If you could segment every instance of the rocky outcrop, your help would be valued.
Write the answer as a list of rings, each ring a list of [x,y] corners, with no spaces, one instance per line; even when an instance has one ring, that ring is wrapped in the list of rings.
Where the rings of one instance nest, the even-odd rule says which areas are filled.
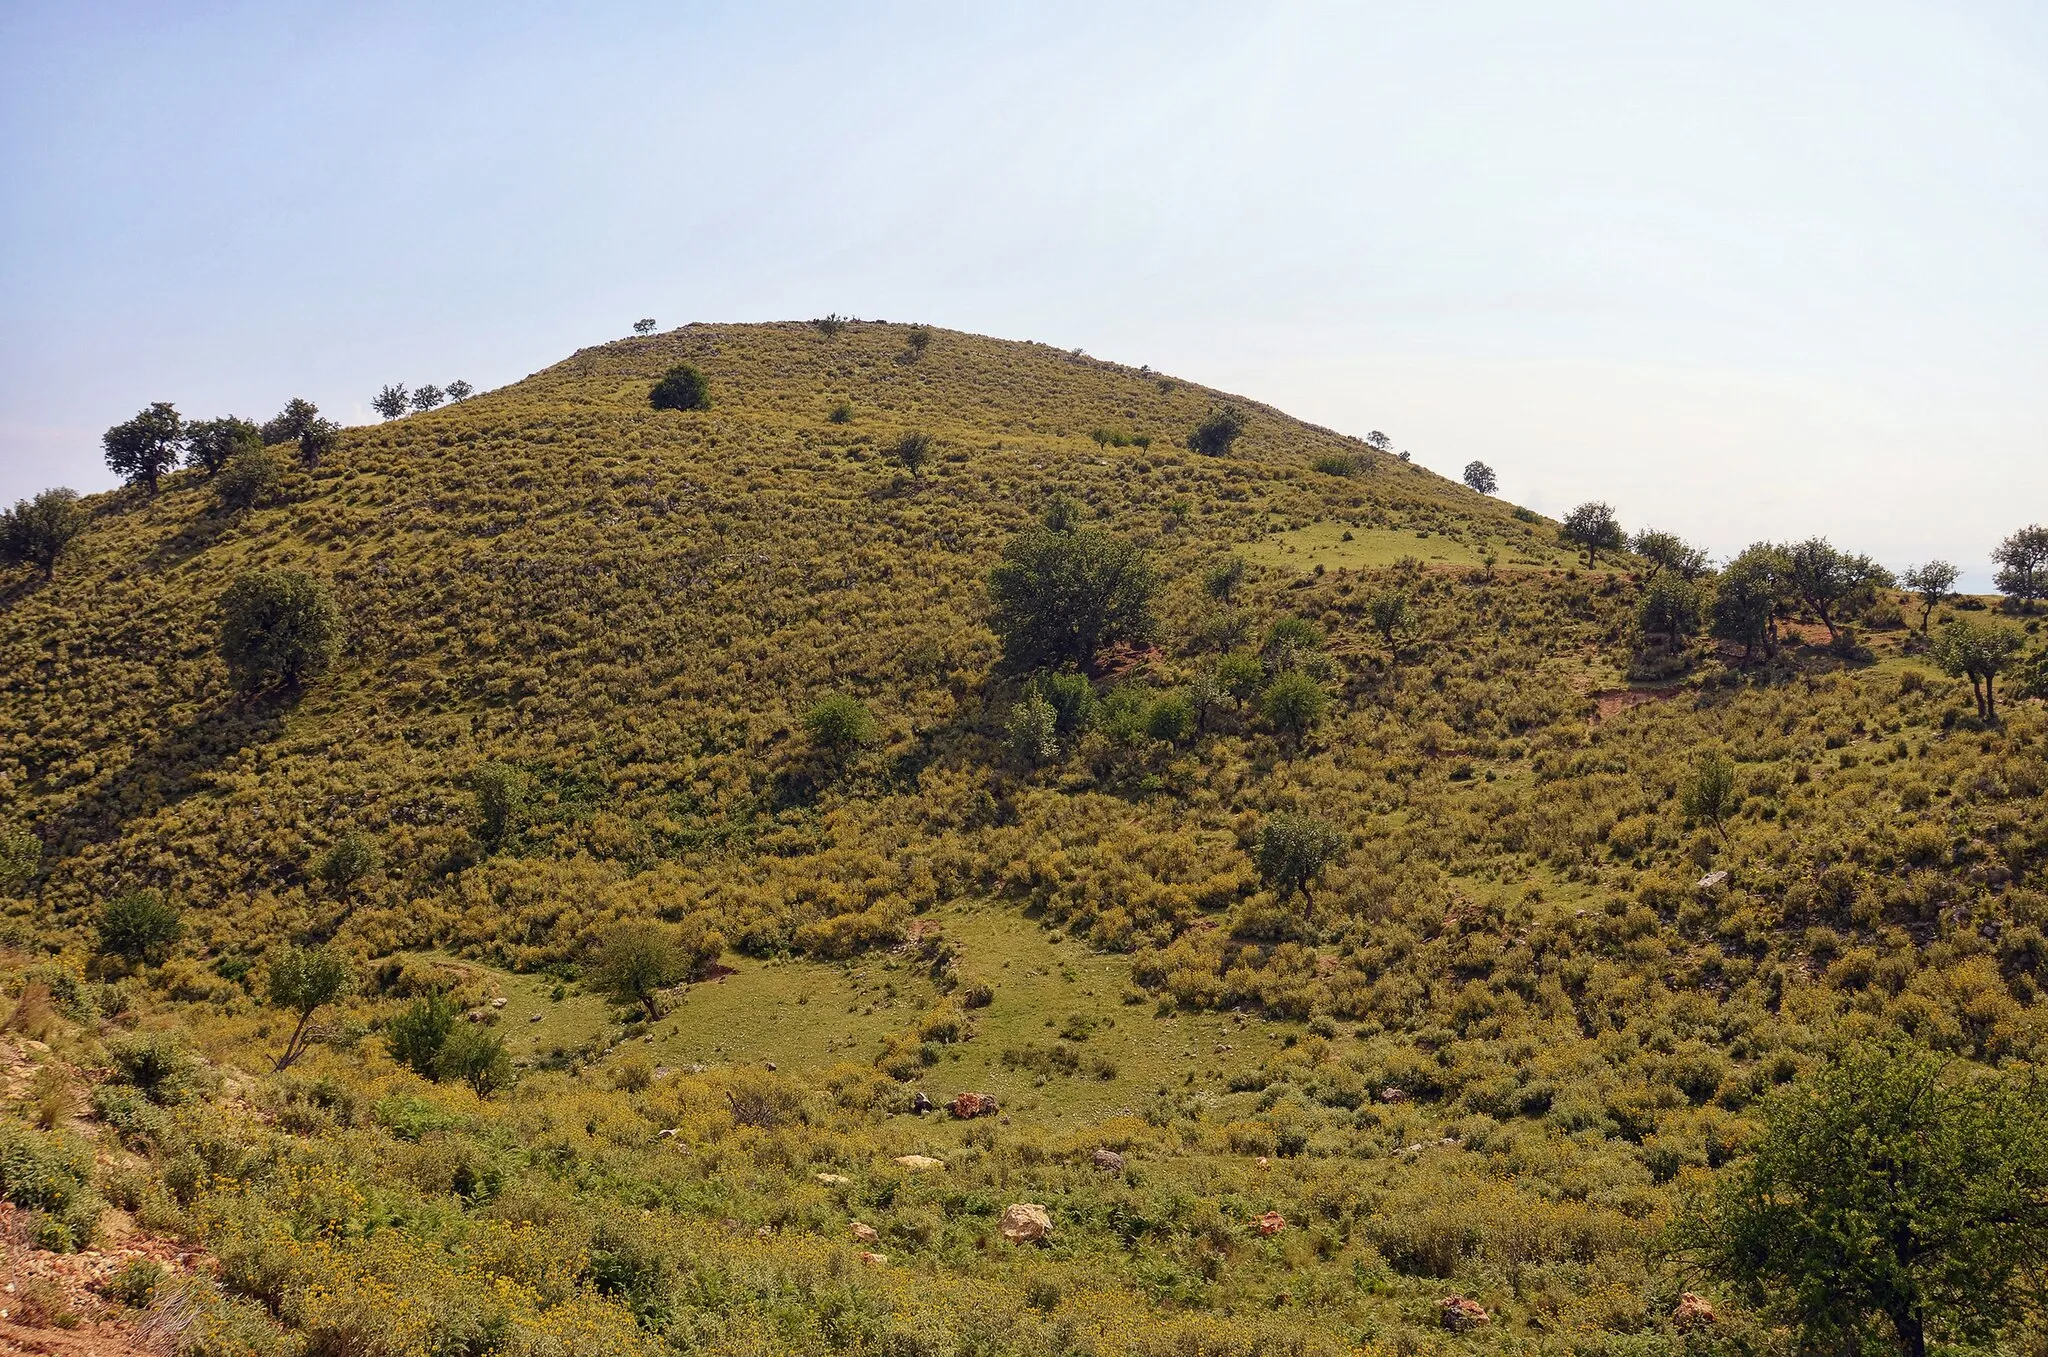
[[[999,1228],[1004,1237],[1014,1243],[1036,1242],[1047,1237],[1053,1227],[1047,1207],[1034,1203],[1016,1203],[1006,1208],[999,1222]]]

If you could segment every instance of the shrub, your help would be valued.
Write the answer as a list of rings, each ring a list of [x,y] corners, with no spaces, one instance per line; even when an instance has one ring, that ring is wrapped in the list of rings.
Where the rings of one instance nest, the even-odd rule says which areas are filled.
[[[923,469],[931,459],[936,449],[936,441],[928,433],[914,431],[903,433],[890,448],[890,455],[914,476],[921,476]]]
[[[282,478],[284,467],[277,455],[259,445],[234,454],[215,478],[214,492],[219,505],[231,511],[245,510],[256,506],[272,493]]]
[[[1283,900],[1298,892],[1312,904],[1311,887],[1316,877],[1339,855],[1346,841],[1341,831],[1324,821],[1311,817],[1282,812],[1270,816],[1260,828],[1254,858],[1261,880]]]
[[[157,891],[143,890],[117,896],[102,907],[96,920],[99,952],[135,963],[154,964],[162,961],[184,934],[181,912]]]
[[[31,500],[18,501],[11,509],[0,514],[0,565],[33,565],[47,579],[53,577],[55,565],[76,538],[86,529],[87,517],[76,492],[62,487],[43,491]]]
[[[1006,742],[1013,756],[1027,767],[1036,767],[1052,761],[1059,753],[1058,714],[1054,707],[1034,688],[1012,707],[1005,724]]]
[[[463,1024],[451,1031],[439,1050],[434,1064],[433,1077],[439,1081],[458,1080],[469,1084],[479,1097],[486,1097],[512,1084],[514,1072],[504,1040],[473,1025]]]
[[[1146,735],[1152,739],[1172,744],[1182,744],[1192,738],[1196,731],[1197,721],[1193,703],[1186,692],[1176,691],[1161,696],[1150,703],[1145,712],[1144,725]]]
[[[658,410],[692,411],[710,409],[711,401],[708,381],[703,373],[691,364],[685,363],[671,368],[651,389],[649,398],[651,407]]]
[[[154,1032],[122,1038],[109,1043],[108,1054],[113,1063],[117,1079],[136,1088],[153,1103],[163,1107],[184,1101],[196,1066],[179,1036],[166,1032]]]
[[[346,894],[356,885],[381,869],[382,856],[373,838],[356,831],[351,831],[344,834],[319,860],[317,871],[322,881],[337,894]]]
[[[813,749],[835,762],[842,763],[863,747],[874,743],[878,736],[877,723],[865,705],[851,695],[835,692],[811,707],[802,718],[804,731]]]
[[[435,1078],[440,1054],[459,1021],[459,1012],[452,1001],[439,992],[417,998],[401,1013],[388,1021],[385,1028],[386,1045],[393,1058],[405,1064],[424,1077]]]
[[[1313,470],[1323,474],[1341,477],[1349,477],[1361,469],[1361,464],[1358,459],[1348,454],[1339,453],[1321,456],[1315,459],[1312,465]]]
[[[0,823],[0,894],[8,894],[19,890],[33,880],[41,862],[42,847],[40,839],[28,829]]]
[[[327,671],[339,652],[340,617],[328,585],[316,576],[297,570],[255,570],[239,575],[223,596],[219,648],[237,684],[246,692],[256,692],[275,683],[292,690]]]
[[[500,847],[524,825],[529,787],[526,776],[514,766],[500,762],[487,762],[475,769],[470,776],[471,787],[476,799],[477,833],[483,843],[492,850]]]
[[[1267,687],[1262,698],[1262,712],[1267,722],[1277,733],[1296,742],[1303,740],[1320,724],[1327,710],[1329,699],[1321,684],[1307,674],[1295,669],[1279,674]]]
[[[1234,405],[1227,404],[1211,412],[1188,437],[1187,445],[1190,450],[1204,455],[1218,457],[1227,456],[1245,429],[1245,420]]]
[[[1151,606],[1158,579],[1143,553],[1129,541],[1100,531],[1047,525],[1026,531],[1010,541],[988,578],[993,627],[1001,641],[1006,662],[1016,668],[1057,668],[1068,665],[1090,674],[1101,649],[1118,642],[1140,642],[1150,638],[1154,624]]]
[[[65,1134],[44,1135],[10,1122],[0,1122],[0,1197],[38,1215],[33,1227],[36,1246],[66,1252],[85,1247],[93,1238],[104,1203],[92,1187],[93,1157],[89,1147]]]

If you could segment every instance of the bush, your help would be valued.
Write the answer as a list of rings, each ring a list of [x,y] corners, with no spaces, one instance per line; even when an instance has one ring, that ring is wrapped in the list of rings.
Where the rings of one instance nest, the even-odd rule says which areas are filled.
[[[1311,901],[1311,883],[1340,853],[1346,841],[1342,832],[1326,822],[1311,817],[1282,812],[1269,817],[1260,830],[1254,859],[1261,880],[1283,900],[1298,892]]]
[[[314,575],[298,570],[256,570],[239,575],[223,596],[219,647],[233,677],[244,692],[255,692],[273,684],[292,689],[325,672],[339,653],[340,617],[327,583]]]
[[[1006,742],[1013,756],[1026,767],[1036,767],[1050,762],[1059,755],[1058,712],[1035,688],[1013,706],[1005,722]]]
[[[123,1038],[109,1043],[108,1054],[114,1066],[116,1079],[137,1089],[153,1103],[163,1107],[183,1101],[188,1092],[195,1067],[194,1060],[178,1036],[167,1032],[155,1032]]]
[[[710,409],[711,401],[708,381],[703,373],[691,364],[683,363],[672,368],[652,387],[649,398],[651,407],[658,410],[692,411]]]
[[[216,476],[214,486],[215,497],[223,508],[234,511],[255,507],[273,492],[283,476],[284,466],[278,456],[259,444],[234,455]]]
[[[528,791],[527,779],[520,770],[502,762],[486,762],[473,771],[469,780],[476,799],[476,812],[479,837],[488,848],[496,849],[521,828],[525,820]]]
[[[1306,738],[1324,718],[1329,700],[1321,684],[1307,674],[1295,670],[1281,673],[1267,687],[1262,698],[1262,712],[1267,722],[1276,732],[1289,739],[1298,742]]]
[[[382,868],[382,856],[374,840],[359,832],[351,831],[343,835],[320,859],[317,870],[322,881],[337,894],[344,894]]]
[[[1243,434],[1245,427],[1243,417],[1234,405],[1226,404],[1208,415],[1187,438],[1187,445],[1190,450],[1204,455],[1218,457],[1229,455],[1237,439]]]
[[[1313,461],[1312,467],[1316,472],[1339,477],[1348,477],[1356,473],[1361,467],[1360,461],[1351,455],[1339,453],[1320,456]]]
[[[861,748],[873,743],[878,736],[877,723],[865,705],[851,695],[834,693],[819,701],[805,713],[801,723],[814,750],[836,762],[843,762]]]
[[[401,1013],[388,1021],[385,1028],[385,1041],[391,1056],[426,1078],[437,1078],[439,1055],[460,1019],[458,1009],[445,995],[434,993],[417,998]]]
[[[93,1159],[90,1147],[65,1134],[45,1135],[11,1122],[0,1122],[0,1197],[36,1214],[35,1241],[38,1247],[69,1252],[87,1246],[92,1241],[104,1204],[92,1187]]]
[[[1197,723],[1194,707],[1187,693],[1176,691],[1157,698],[1147,707],[1144,718],[1145,733],[1152,739],[1172,744],[1182,744],[1192,738],[1196,731]]]
[[[1002,643],[1005,661],[1015,669],[1071,667],[1091,673],[1100,650],[1114,643],[1147,641],[1154,627],[1151,605],[1158,579],[1142,552],[1129,541],[1100,531],[1047,524],[1014,537],[988,578],[993,627]]]
[[[155,890],[144,890],[118,896],[103,906],[96,921],[99,951],[134,963],[159,964],[183,936],[184,928],[180,911]]]
[[[927,433],[914,431],[905,433],[890,447],[890,455],[915,476],[920,476],[936,450],[936,440]]]
[[[479,1097],[488,1097],[493,1093],[510,1085],[514,1073],[504,1040],[473,1025],[464,1024],[457,1027],[449,1034],[437,1055],[432,1076],[440,1081],[459,1080],[469,1084]]]

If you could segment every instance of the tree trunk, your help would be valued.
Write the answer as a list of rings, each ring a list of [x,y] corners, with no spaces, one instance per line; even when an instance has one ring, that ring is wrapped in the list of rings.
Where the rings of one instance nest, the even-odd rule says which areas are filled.
[[[1907,1357],[1926,1357],[1926,1341],[1923,1322],[1916,1313],[1908,1310],[1895,1312],[1890,1316]]]

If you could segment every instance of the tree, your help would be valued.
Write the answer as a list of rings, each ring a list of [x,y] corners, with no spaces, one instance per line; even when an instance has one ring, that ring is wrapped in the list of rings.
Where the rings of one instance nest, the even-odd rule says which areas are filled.
[[[2008,597],[2017,599],[2023,608],[2029,608],[2048,592],[2048,527],[2032,525],[2008,535],[1992,553],[1992,560],[2000,566],[1995,578],[1996,587]]]
[[[653,409],[687,411],[709,409],[711,404],[708,380],[702,372],[691,364],[683,363],[672,368],[650,389],[650,404]]]
[[[865,705],[851,695],[835,692],[815,704],[805,713],[802,722],[806,735],[814,749],[836,764],[842,765],[861,748],[874,742],[878,735],[877,723]]]
[[[1635,535],[1630,544],[1634,552],[1650,563],[1649,579],[1654,580],[1661,574],[1667,571],[1688,582],[1698,579],[1706,571],[1708,556],[1704,549],[1690,544],[1676,534],[1661,530],[1647,529]]]
[[[624,923],[609,931],[592,954],[592,978],[598,986],[620,1002],[640,1005],[649,1021],[659,1018],[659,992],[700,974],[723,950],[723,937],[701,926],[688,937],[656,923]]]
[[[219,473],[236,455],[261,446],[260,430],[253,422],[230,416],[193,422],[185,427],[184,440],[186,465],[202,469],[209,477]]]
[[[353,887],[382,868],[382,856],[374,840],[361,832],[351,831],[343,835],[319,860],[317,871],[323,882],[337,894],[347,894]]]
[[[1244,418],[1233,404],[1226,404],[1211,412],[1188,437],[1187,445],[1190,450],[1204,455],[1221,457],[1229,454],[1235,442],[1245,432]]]
[[[914,476],[921,476],[923,467],[929,462],[936,448],[936,442],[930,434],[918,431],[903,433],[891,447],[890,454]]]
[[[391,1055],[424,1077],[437,1079],[441,1052],[455,1029],[459,1015],[454,1003],[438,992],[416,998],[405,1011],[388,1021],[385,1027],[385,1042]]]
[[[1702,613],[1700,593],[1698,587],[1677,574],[1659,574],[1649,581],[1637,606],[1638,627],[1645,637],[1656,636],[1663,638],[1667,649],[1676,650],[1698,630]]]
[[[924,327],[914,327],[905,335],[913,361],[921,360],[933,339],[932,331]]]
[[[528,796],[527,779],[521,771],[508,764],[492,761],[478,766],[471,774],[470,781],[476,800],[479,839],[489,848],[496,849],[523,826]]]
[[[1681,788],[1681,808],[1688,817],[1713,829],[1725,845],[1726,840],[1725,821],[1740,804],[1741,796],[1737,788],[1735,764],[1724,752],[1711,750],[1699,755]]]
[[[236,454],[214,480],[215,497],[223,507],[233,511],[253,507],[273,491],[285,472],[278,454],[259,444]]]
[[[110,427],[103,436],[106,466],[130,484],[143,484],[151,496],[157,492],[160,476],[177,466],[183,433],[183,419],[169,402],[156,402],[127,422]]]
[[[2037,1071],[1992,1074],[1902,1042],[1846,1048],[1816,1075],[1767,1099],[1761,1109],[1763,1128],[1749,1158],[1728,1173],[1710,1199],[1694,1209],[1684,1230],[1702,1263],[1798,1329],[1804,1351],[1852,1352],[1868,1346],[1892,1347],[1907,1357],[1925,1357],[1929,1342],[1989,1345],[1997,1331],[2025,1311],[2034,1270],[2048,1250],[2048,1085]]]
[[[340,635],[340,617],[327,583],[316,576],[296,570],[255,570],[240,574],[223,595],[219,647],[233,677],[244,692],[254,693],[274,684],[293,690],[326,671],[337,657]]]
[[[653,332],[658,322],[653,317],[637,319],[632,326],[633,332],[637,335],[644,336]]]
[[[155,963],[164,960],[185,932],[180,912],[156,890],[141,890],[117,896],[103,906],[95,920],[99,951],[135,963]]]
[[[278,415],[261,426],[260,435],[265,446],[273,446],[298,440],[319,416],[318,406],[301,398],[292,398]]]
[[[1391,445],[1391,438],[1383,432],[1378,430],[1373,430],[1366,435],[1364,440],[1368,445],[1381,452],[1387,452]]]
[[[472,385],[466,381],[458,379],[449,383],[445,390],[445,394],[450,402],[459,403],[469,398],[474,392]]]
[[[1827,628],[1831,644],[1838,640],[1837,616],[1868,602],[1878,588],[1890,586],[1892,578],[1889,572],[1868,557],[1841,552],[1823,538],[1813,538],[1791,546],[1786,553],[1787,571],[1785,580],[1790,589]]]
[[[1986,722],[1997,720],[1995,686],[1998,675],[2013,665],[2024,645],[2024,635],[2010,627],[1956,616],[1934,637],[1933,658],[1952,677],[1967,677],[1971,683],[1978,714]]]
[[[1071,517],[1056,503],[1045,525],[1031,528],[1013,538],[988,576],[993,628],[1000,639],[1006,663],[1017,669],[1073,667],[1092,675],[1098,651],[1117,642],[1142,642],[1150,637],[1154,624],[1151,605],[1158,578],[1142,552],[1133,543],[1104,531],[1075,527]]]
[[[1276,732],[1297,744],[1308,736],[1323,719],[1328,707],[1328,697],[1321,684],[1309,675],[1297,669],[1279,674],[1267,686],[1261,700],[1262,714]]]
[[[1463,481],[1470,488],[1482,494],[1491,495],[1497,491],[1498,487],[1497,477],[1492,469],[1484,461],[1474,460],[1466,465],[1462,474]]]
[[[1013,756],[1027,768],[1034,768],[1050,762],[1057,757],[1059,750],[1058,714],[1050,702],[1034,688],[1028,691],[1011,709],[1005,723],[1006,741]]]
[[[1901,574],[1900,583],[1908,590],[1917,595],[1923,608],[1922,629],[1924,635],[1928,632],[1932,611],[1952,595],[1953,588],[1961,573],[1958,567],[1944,560],[1935,559],[1918,566],[1910,567]]]
[[[1374,630],[1379,633],[1388,649],[1391,659],[1398,660],[1403,640],[1412,633],[1415,627],[1415,617],[1406,593],[1396,590],[1385,590],[1373,595],[1367,604],[1367,617]]]
[[[315,418],[308,423],[299,437],[300,461],[309,469],[318,466],[325,456],[339,448],[342,430],[339,425],[323,418]]]
[[[427,384],[418,388],[412,393],[411,402],[412,409],[419,412],[431,411],[444,401],[444,393],[440,388],[432,384]]]
[[[274,1067],[279,1073],[287,1069],[307,1051],[314,1037],[309,1025],[313,1012],[338,1000],[353,986],[353,972],[344,958],[324,947],[306,948],[291,947],[274,957],[269,966],[268,993],[271,1004],[296,1014],[296,1022],[283,1051],[275,1058]]]
[[[1619,551],[1625,546],[1626,538],[1611,506],[1603,502],[1586,502],[1576,507],[1562,520],[1560,535],[1564,540],[1575,544],[1586,551],[1589,568],[1597,563],[1597,553],[1602,550]]]
[[[513,1081],[514,1071],[504,1039],[473,1026],[460,1026],[450,1032],[436,1055],[433,1077],[440,1081],[459,1079],[469,1084],[478,1097],[485,1098]]]
[[[41,861],[42,846],[39,838],[27,828],[0,823],[0,894],[10,894],[25,886],[34,878]]]
[[[55,565],[75,539],[84,532],[88,519],[76,492],[66,488],[54,488],[41,492],[31,500],[18,501],[11,509],[0,514],[0,564],[35,566],[46,579],[53,578]]]
[[[400,418],[409,408],[411,397],[406,387],[401,383],[384,385],[372,401],[373,409],[386,420]]]
[[[1260,828],[1253,861],[1261,879],[1283,902],[1298,891],[1313,908],[1311,888],[1314,881],[1328,865],[1335,861],[1345,845],[1345,834],[1326,822],[1312,817],[1282,812],[1270,816]]]
[[[1712,634],[1718,639],[1743,646],[1743,662],[1751,662],[1760,650],[1766,659],[1776,651],[1776,620],[1788,591],[1784,580],[1787,567],[1784,550],[1771,543],[1755,543],[1730,562],[1717,581],[1710,613]]]

